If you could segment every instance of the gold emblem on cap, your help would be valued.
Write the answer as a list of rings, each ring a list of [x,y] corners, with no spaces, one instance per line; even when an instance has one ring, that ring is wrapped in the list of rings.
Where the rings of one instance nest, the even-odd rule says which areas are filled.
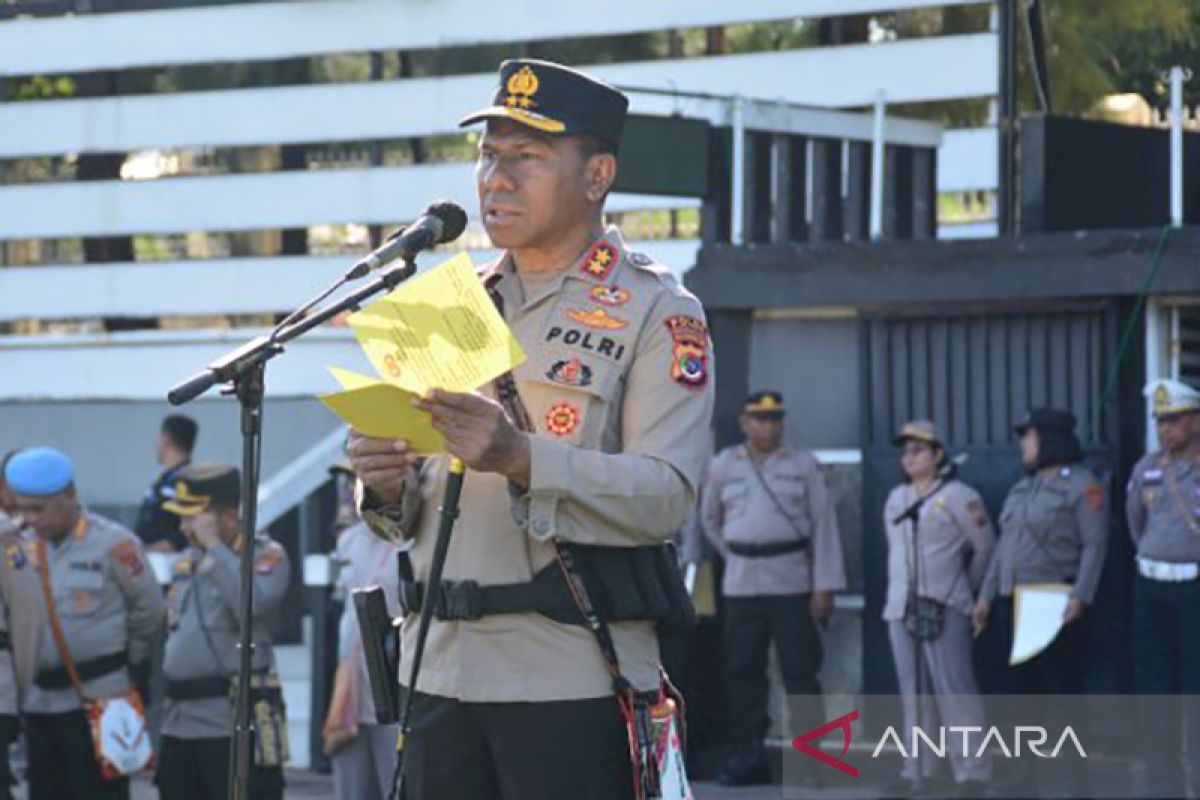
[[[1154,402],[1156,409],[1162,409],[1170,405],[1170,392],[1166,386],[1161,384],[1154,390]]]
[[[509,97],[505,97],[505,104],[509,106],[516,106],[522,108],[529,108],[535,105],[531,97],[539,90],[540,82],[533,70],[528,66],[524,66],[509,77],[506,86]]]
[[[758,407],[763,410],[773,410],[779,407],[779,405],[776,399],[773,395],[765,395],[758,404]]]

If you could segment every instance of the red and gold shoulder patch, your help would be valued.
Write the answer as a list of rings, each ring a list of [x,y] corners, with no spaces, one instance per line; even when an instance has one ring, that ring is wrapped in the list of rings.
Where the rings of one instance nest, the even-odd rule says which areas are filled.
[[[1103,507],[1105,500],[1105,491],[1101,485],[1094,483],[1089,483],[1084,490],[1084,495],[1090,507],[1094,510],[1099,510]]]
[[[594,301],[602,305],[609,307],[617,307],[625,305],[629,300],[631,296],[629,291],[625,289],[613,286],[598,285],[593,287],[590,292],[590,298]]]
[[[971,499],[966,505],[966,509],[976,527],[983,528],[988,526],[988,519],[985,508],[980,500],[976,499]]]
[[[555,436],[564,437],[573,433],[580,421],[580,411],[574,406],[567,403],[561,403],[554,405],[546,414],[546,429]]]
[[[282,561],[283,557],[283,552],[281,547],[272,545],[264,548],[258,553],[255,562],[255,572],[260,575],[270,575]]]
[[[627,321],[610,315],[604,308],[594,308],[590,309],[566,309],[566,316],[574,321],[591,328],[614,331],[624,329],[629,325]]]
[[[583,273],[600,280],[606,279],[616,264],[618,259],[616,249],[606,241],[600,241],[594,245],[584,258],[581,268]]]
[[[664,323],[673,341],[673,349],[670,376],[674,381],[688,388],[700,389],[706,386],[708,381],[708,365],[709,339],[707,327],[703,321],[689,316],[673,316],[666,319]]]
[[[129,539],[123,539],[112,549],[112,554],[117,563],[121,566],[130,577],[138,577],[143,573],[145,566],[137,545]]]

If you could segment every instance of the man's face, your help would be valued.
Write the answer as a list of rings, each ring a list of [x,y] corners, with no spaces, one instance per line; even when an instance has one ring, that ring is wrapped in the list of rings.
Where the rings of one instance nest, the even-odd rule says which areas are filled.
[[[11,515],[16,513],[16,499],[15,495],[4,481],[0,478],[0,511]]]
[[[1185,449],[1200,436],[1200,413],[1184,413],[1160,416],[1156,420],[1156,426],[1159,440],[1164,448],[1172,453]]]
[[[536,249],[546,247],[587,218],[590,208],[588,197],[588,159],[584,158],[578,140],[572,137],[544,136],[516,123],[504,120],[491,120],[480,142],[476,170],[478,198],[485,227],[493,244],[502,249]]]
[[[165,432],[160,432],[157,439],[155,451],[157,463],[162,464],[166,462],[171,445],[171,441]]]
[[[1020,441],[1021,456],[1022,462],[1026,467],[1031,468],[1037,463],[1039,455],[1040,443],[1040,436],[1035,428],[1029,427],[1021,434]]]
[[[198,543],[203,547],[207,547],[215,538],[231,545],[238,532],[239,521],[238,510],[234,508],[209,506],[206,510],[196,515],[179,517],[181,530],[190,541]]]
[[[78,519],[78,507],[74,489],[71,488],[56,495],[46,496],[15,495],[16,507],[19,517],[42,538],[54,542],[60,541],[71,532]]]
[[[784,425],[784,419],[782,415],[774,416],[751,414],[742,414],[741,419],[741,427],[747,441],[754,450],[761,452],[770,452],[779,448],[782,440]]]

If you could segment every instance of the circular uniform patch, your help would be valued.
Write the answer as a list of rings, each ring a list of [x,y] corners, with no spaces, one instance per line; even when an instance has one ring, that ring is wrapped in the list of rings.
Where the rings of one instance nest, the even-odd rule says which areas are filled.
[[[561,437],[570,435],[576,428],[580,420],[580,414],[577,408],[567,403],[561,403],[551,407],[546,416],[546,424],[548,432]]]

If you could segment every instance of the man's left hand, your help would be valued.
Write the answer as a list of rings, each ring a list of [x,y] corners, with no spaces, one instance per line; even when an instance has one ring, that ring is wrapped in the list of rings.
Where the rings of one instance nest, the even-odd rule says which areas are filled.
[[[832,614],[833,606],[833,598],[831,592],[823,591],[815,591],[811,593],[810,600],[809,610],[813,620],[820,624],[826,623]]]
[[[448,453],[464,462],[467,467],[478,472],[500,473],[521,487],[528,487],[530,482],[530,445],[527,437],[517,429],[500,404],[493,399],[475,394],[432,390],[423,397],[413,401],[413,405],[430,413],[434,428],[443,435]]]

